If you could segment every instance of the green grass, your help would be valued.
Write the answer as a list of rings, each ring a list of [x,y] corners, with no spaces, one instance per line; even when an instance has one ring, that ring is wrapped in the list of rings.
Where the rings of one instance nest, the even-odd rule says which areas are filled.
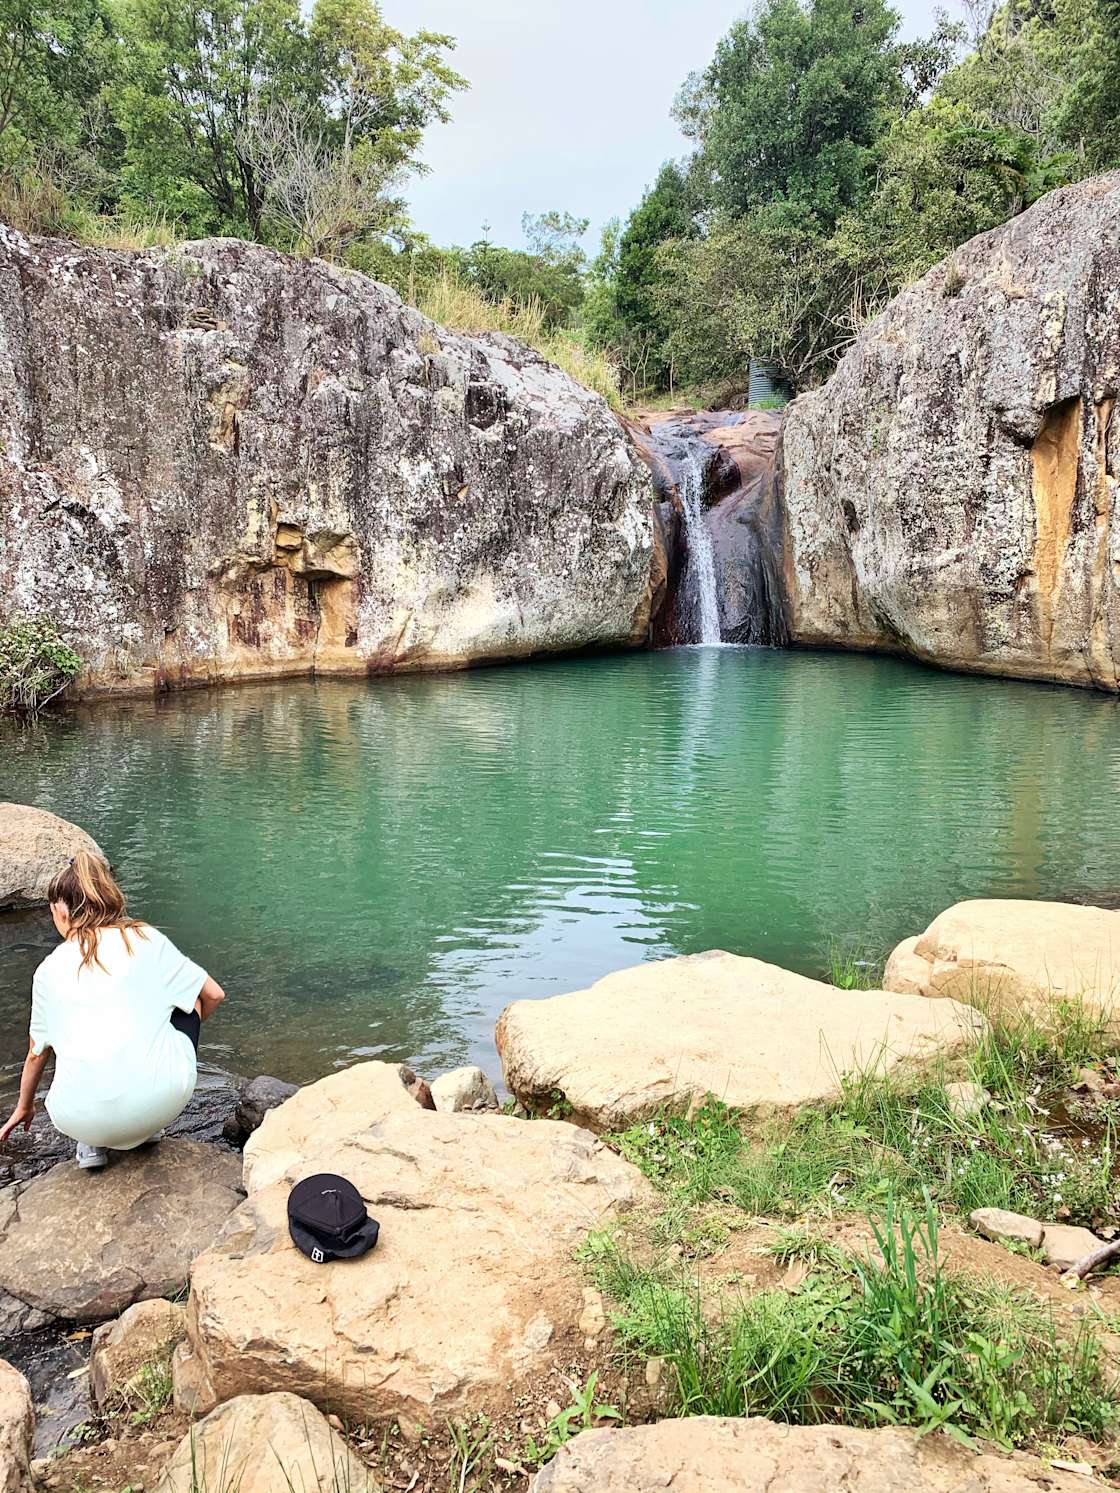
[[[135,1425],[147,1425],[157,1418],[172,1402],[173,1385],[170,1360],[146,1363],[128,1386],[126,1393],[128,1401],[132,1406],[131,1419]]]
[[[874,957],[867,951],[843,942],[833,942],[829,947],[827,964],[824,979],[835,987],[846,990],[881,989],[884,964],[882,957]]]
[[[1044,1027],[1022,1016],[992,1020],[987,1034],[960,1068],[900,1077],[869,1073],[846,1078],[836,1102],[802,1109],[789,1121],[755,1124],[711,1098],[691,1119],[665,1114],[614,1137],[618,1147],[665,1195],[664,1226],[681,1231],[694,1226],[689,1214],[709,1203],[729,1205],[748,1214],[780,1217],[874,1206],[889,1195],[917,1205],[926,1191],[945,1213],[964,1216],[977,1207],[999,1207],[1087,1224],[1115,1216],[1120,1198],[1116,1159],[1117,1104],[1099,1105],[1092,1124],[1079,1129],[1061,1110],[1060,1101],[1081,1067],[1105,1061],[1113,1048],[1102,1026],[1076,1003],[1064,1003]],[[955,1115],[945,1082],[964,1075],[986,1087],[994,1101],[967,1118]]]
[[[797,1292],[764,1291],[715,1316],[705,1310],[695,1282],[674,1282],[635,1264],[614,1240],[600,1234],[590,1240],[583,1256],[600,1287],[618,1304],[614,1325],[626,1349],[663,1359],[671,1370],[672,1414],[761,1415],[798,1424],[834,1422],[860,1426],[904,1425],[924,1433],[940,1428],[963,1440],[979,1438],[1007,1446],[1041,1446],[1074,1434],[1101,1441],[1113,1431],[1117,1420],[1114,1382],[1087,1327],[1072,1341],[1057,1337],[1050,1314],[1033,1299],[945,1270],[937,1259],[937,1211],[929,1198],[918,1213],[888,1202],[873,1219],[879,1258],[860,1259],[824,1245],[812,1259],[812,1272]],[[781,1247],[801,1252],[805,1242],[787,1238]]]

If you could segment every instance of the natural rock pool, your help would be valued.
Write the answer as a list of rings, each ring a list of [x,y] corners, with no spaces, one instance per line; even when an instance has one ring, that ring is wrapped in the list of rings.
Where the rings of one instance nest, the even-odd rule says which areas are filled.
[[[108,853],[138,912],[159,924],[227,987],[230,999],[203,1046],[209,1062],[243,1073],[263,1071],[302,1081],[363,1055],[410,1059],[426,1074],[472,1059],[494,1072],[493,1020],[507,1001],[576,989],[628,963],[720,946],[813,974],[826,969],[830,943],[878,955],[954,901],[971,896],[1115,898],[1120,889],[1120,705],[1089,692],[949,675],[882,658],[722,647],[588,658],[439,676],[271,684],[128,701],[51,717],[35,730],[0,727],[0,797],[44,806],[86,827]],[[13,1078],[24,1052],[31,972],[55,938],[45,914],[0,916],[0,1081]]]

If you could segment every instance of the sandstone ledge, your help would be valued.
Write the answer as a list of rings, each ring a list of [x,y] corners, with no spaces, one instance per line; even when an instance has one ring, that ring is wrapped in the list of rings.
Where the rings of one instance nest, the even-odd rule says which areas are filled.
[[[40,1326],[50,1319],[93,1324],[114,1317],[136,1301],[173,1294],[185,1287],[192,1258],[209,1246],[242,1197],[238,1157],[215,1146],[169,1138],[154,1146],[112,1156],[109,1167],[94,1177],[66,1161],[28,1183],[16,1183],[0,1192],[0,1334]]]
[[[534,1479],[530,1493],[638,1493],[671,1487],[674,1493],[828,1493],[975,1493],[1084,1493],[1093,1484],[1083,1476],[1047,1468],[1038,1459],[969,1451],[937,1433],[919,1440],[913,1430],[891,1428],[862,1430],[830,1425],[795,1427],[765,1420],[698,1417],[623,1429],[586,1431],[568,1443]]]
[[[177,1355],[176,1401],[202,1409],[243,1392],[289,1391],[355,1420],[426,1425],[501,1407],[520,1384],[582,1341],[583,1285],[572,1253],[588,1232],[653,1196],[638,1172],[589,1134],[568,1124],[481,1114],[443,1114],[413,1106],[296,1163],[273,1185],[254,1191],[192,1268],[187,1352]],[[291,1182],[325,1169],[351,1178],[382,1227],[377,1247],[360,1259],[327,1267],[315,1265],[294,1247],[288,1235],[286,1207]]]
[[[884,974],[884,987],[928,997],[948,997],[980,1007],[1011,1011],[1022,1009],[1043,1020],[1057,1018],[1062,1001],[1081,1003],[1090,1015],[1120,1022],[1120,912],[1085,905],[1035,901],[990,899],[960,902],[939,915],[920,936],[902,941],[891,955]]]
[[[776,1112],[836,1097],[842,1075],[865,1070],[888,1071],[902,1062],[949,1054],[973,1040],[982,1022],[968,1007],[879,991],[844,991],[752,959],[716,952],[648,963],[607,976],[586,990],[543,1000],[514,1002],[500,1016],[496,1036],[507,1086],[527,1106],[546,1104],[559,1094],[571,1107],[573,1120],[599,1132],[620,1129],[664,1106],[683,1108],[709,1094],[737,1109]]]
[[[397,1112],[412,1112],[420,1108],[406,1085],[418,1081],[407,1066],[374,1060],[353,1065],[299,1089],[279,1105],[265,1113],[259,1127],[250,1135],[244,1147],[243,1178],[246,1192],[254,1192],[282,1178],[311,1154],[327,1154],[333,1146]]]

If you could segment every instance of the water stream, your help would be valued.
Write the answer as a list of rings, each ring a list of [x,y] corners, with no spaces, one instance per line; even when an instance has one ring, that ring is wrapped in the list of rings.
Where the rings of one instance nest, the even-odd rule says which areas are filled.
[[[689,641],[705,645],[719,645],[721,641],[718,580],[714,548],[703,502],[705,489],[705,466],[695,449],[689,449],[681,463],[679,482],[687,555],[683,583],[687,603],[681,614],[689,619],[691,635]]]

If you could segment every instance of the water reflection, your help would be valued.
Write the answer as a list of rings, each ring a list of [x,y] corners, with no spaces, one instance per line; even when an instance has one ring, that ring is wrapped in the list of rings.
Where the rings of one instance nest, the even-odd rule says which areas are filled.
[[[137,907],[212,967],[232,993],[209,1056],[231,1067],[305,1079],[358,1054],[410,1058],[431,1069],[476,1057],[492,1068],[492,1020],[506,1000],[576,988],[637,959],[723,946],[815,973],[832,938],[882,946],[920,927],[944,905],[965,895],[1054,895],[1120,887],[1120,830],[1112,810],[1120,767],[1116,703],[1087,693],[947,676],[886,660],[735,649],[685,649],[669,653],[555,663],[432,678],[266,685],[94,709],[53,720],[33,734],[0,733],[0,796],[39,803],[86,825],[109,852]],[[0,920],[1,1061],[10,1068],[22,1055],[29,974],[53,937],[44,919]]]

